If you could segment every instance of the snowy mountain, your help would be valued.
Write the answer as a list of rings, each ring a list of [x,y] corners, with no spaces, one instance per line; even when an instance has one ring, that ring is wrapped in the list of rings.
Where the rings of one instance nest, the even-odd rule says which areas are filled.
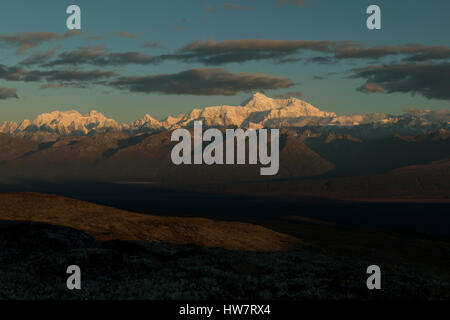
[[[174,117],[170,116],[163,121],[159,121],[147,114],[142,118],[130,123],[120,125],[114,120],[106,117],[101,113],[94,110],[83,115],[76,111],[58,111],[40,114],[33,122],[26,119],[19,123],[7,121],[0,125],[0,132],[8,135],[29,138],[40,141],[51,141],[59,137],[91,135],[99,133],[124,131],[132,134],[144,132],[164,131],[182,127],[192,127],[195,120],[201,120],[207,127],[225,127],[232,126],[257,129],[262,128],[311,128],[328,131],[338,129],[359,130],[384,129],[389,132],[398,128],[403,133],[414,132],[423,133],[430,129],[437,130],[441,128],[448,129],[450,122],[450,110],[431,111],[410,109],[402,115],[393,115],[382,113],[346,115],[337,116],[334,112],[328,112],[322,111],[310,104],[296,98],[276,99],[268,97],[261,93],[257,93],[238,106],[223,105],[206,107],[202,109],[195,109],[185,114],[180,114]]]
[[[60,111],[56,111],[49,113],[44,113],[37,116],[35,120],[31,121],[26,119],[19,124],[10,121],[3,123],[0,127],[0,132],[7,134],[40,140],[46,140],[46,138],[51,138],[63,136],[86,135],[96,133],[102,133],[121,130],[121,128],[115,120],[107,118],[101,113],[94,110],[84,115],[73,110],[64,112]]]
[[[147,113],[144,117],[128,124],[123,124],[121,127],[122,130],[128,132],[134,133],[143,132],[151,130],[159,131],[159,130],[163,129],[163,125],[159,121],[152,117],[148,114]]]
[[[204,126],[219,127],[235,126],[240,127],[256,127],[254,128],[266,127],[269,123],[273,125],[281,122],[285,119],[294,119],[307,117],[326,118],[332,118],[337,116],[332,112],[323,112],[309,104],[296,98],[284,99],[273,99],[268,97],[261,93],[256,93],[248,100],[240,106],[229,106],[227,105],[207,107],[203,109],[195,109],[188,113],[178,118],[176,122],[168,123],[165,125],[171,125],[167,129],[179,127],[188,127],[192,126],[194,121],[199,120],[204,121]]]

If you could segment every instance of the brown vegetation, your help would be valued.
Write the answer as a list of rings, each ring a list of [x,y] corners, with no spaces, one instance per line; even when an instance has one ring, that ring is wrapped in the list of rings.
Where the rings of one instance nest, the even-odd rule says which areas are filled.
[[[58,196],[33,193],[12,193],[0,195],[0,220],[7,220],[40,222],[69,227],[84,231],[98,240],[110,240],[159,241],[175,244],[192,244],[207,247],[218,247],[230,250],[263,251],[279,251],[291,249],[300,243],[298,239],[255,225],[245,223],[216,221],[200,218],[161,217],[134,213],[104,206]]]

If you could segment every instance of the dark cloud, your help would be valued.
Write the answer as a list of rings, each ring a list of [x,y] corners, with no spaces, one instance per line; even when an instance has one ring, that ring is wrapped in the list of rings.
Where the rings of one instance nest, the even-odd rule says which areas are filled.
[[[201,63],[208,65],[221,65],[235,62],[240,63],[248,61],[265,60],[269,59],[273,60],[277,63],[296,62],[300,58],[293,56],[305,51],[309,51],[320,53],[320,56],[309,58],[309,62],[325,64],[333,63],[345,59],[378,59],[390,56],[398,56],[402,58],[406,61],[421,61],[442,59],[446,59],[450,58],[450,49],[442,46],[405,45],[401,46],[377,46],[368,48],[357,42],[343,41],[321,41],[299,40],[278,40],[256,39],[229,40],[218,42],[211,38],[207,41],[199,41],[188,44],[181,48],[177,53],[160,57],[162,59],[170,59]]]
[[[28,66],[33,65],[37,65],[45,63],[47,61],[54,55],[55,51],[56,50],[47,50],[49,51],[42,52],[38,52],[32,55],[27,58],[22,62],[21,61],[21,65]]]
[[[21,67],[10,67],[0,64],[0,79],[12,81],[20,81],[23,76],[23,75],[27,73],[27,70]]]
[[[152,75],[141,77],[122,77],[110,83],[112,86],[134,92],[173,94],[200,95],[234,95],[240,92],[248,92],[256,90],[265,90],[290,87],[294,84],[290,79],[262,74],[240,73],[233,74],[223,69],[195,69],[173,74]]]
[[[79,48],[83,50],[102,51],[106,51],[106,49],[104,45],[95,45],[97,46],[92,45],[90,46],[86,46]]]
[[[22,67],[9,67],[4,65],[0,65],[0,79],[12,81],[35,82],[47,81],[48,82],[55,82],[76,83],[97,81],[112,77],[116,75],[114,72],[96,70],[90,71],[68,70],[57,70],[43,71],[35,70],[31,71],[27,70]]]
[[[64,52],[59,55],[57,59],[44,64],[45,67],[49,67],[61,65],[80,65],[84,64],[88,65],[105,66],[113,66],[129,64],[151,64],[156,63],[155,58],[148,55],[136,52],[112,53],[107,52],[103,47],[98,47],[94,48],[90,47],[85,47],[69,52]]]
[[[99,64],[97,61],[105,59],[106,53],[100,50],[94,50],[91,48],[82,48],[69,52],[64,52],[58,55],[58,59],[48,62],[45,66],[69,65],[90,64]]]
[[[319,57],[313,57],[307,60],[308,62],[322,64],[331,64],[336,62],[336,61],[329,57],[317,56]]]
[[[241,63],[254,60],[265,60],[270,59],[277,63],[292,63],[300,60],[300,58],[293,56],[303,50],[310,50],[331,53],[343,46],[349,46],[353,44],[346,42],[314,41],[294,40],[296,41],[274,40],[244,39],[245,40],[231,40],[220,42],[211,39],[207,41],[200,41],[188,44],[183,47],[174,53],[157,56],[150,56],[136,52],[114,53],[109,53],[105,50],[95,50],[88,48],[81,48],[73,51],[61,53],[58,58],[45,64],[45,66],[90,64],[100,66],[128,64],[158,64],[167,60],[173,60],[182,61],[188,63],[201,63],[207,65],[221,65],[234,62]],[[325,57],[318,57],[316,62],[325,63],[327,59],[331,61],[331,58]],[[157,42],[146,42],[147,47],[154,47],[161,45]]]
[[[427,98],[432,99],[450,99],[450,63],[430,64],[403,63],[401,64],[372,66],[353,70],[352,78],[364,78],[369,82],[381,87],[388,93],[400,92],[402,93],[421,94]]]
[[[0,100],[4,100],[8,99],[15,98],[17,99],[18,97],[17,93],[17,89],[13,88],[10,88],[0,87]]]
[[[356,89],[358,91],[365,93],[384,93],[385,91],[382,87],[376,84],[370,82],[366,82],[364,85]]]
[[[90,82],[100,80],[111,77],[117,75],[113,72],[103,71],[98,70],[86,71],[71,70],[67,71],[63,70],[53,70],[51,71],[30,71],[25,77],[25,81],[40,81],[44,80],[48,81],[75,82]]]
[[[224,8],[233,11],[250,11],[254,10],[254,8],[250,6],[244,6],[235,4],[228,2],[226,3],[224,3]]]
[[[343,59],[378,59],[393,55],[401,55],[405,61],[420,61],[450,58],[450,49],[443,47],[433,47],[418,45],[394,46],[380,46],[367,48],[358,43],[346,41],[283,40],[250,39],[230,40],[219,42],[212,39],[205,41],[198,41],[187,44],[175,52],[157,56],[151,56],[137,52],[110,53],[103,49],[94,49],[90,47],[82,48],[69,52],[63,52],[56,59],[45,64],[45,66],[90,64],[100,66],[114,66],[128,64],[158,64],[168,60],[181,61],[187,63],[199,63],[210,66],[219,66],[230,63],[242,63],[250,61],[270,60],[278,64],[299,62],[302,58],[298,56],[305,51],[320,53],[321,54],[304,60],[310,63],[328,64],[335,63]],[[146,41],[142,47],[155,48],[160,46],[159,42]]]
[[[403,59],[406,61],[415,62],[430,60],[446,59],[450,58],[450,49],[442,46],[426,46],[417,44],[415,45],[389,46],[378,46],[367,48],[362,46],[346,47],[342,47],[337,49],[334,55],[334,58],[339,59],[378,59],[389,56],[407,56]]]
[[[235,62],[242,63],[247,61],[272,59],[276,62],[283,62],[287,58],[292,58],[291,56],[298,53],[302,50],[309,50],[332,53],[339,47],[351,45],[351,43],[347,42],[317,41],[303,40],[273,40],[255,39],[229,40],[218,42],[211,38],[207,41],[199,41],[187,44],[179,50],[177,54],[169,55],[161,58],[170,59],[182,60],[186,62],[196,62],[208,65],[220,65]]]
[[[405,59],[405,61],[416,62],[422,62],[432,60],[439,60],[450,59],[450,48],[442,46],[434,46],[412,45],[407,46],[403,46],[400,50],[402,54],[410,54],[410,56]]]
[[[277,60],[276,63],[279,64],[294,63],[302,60],[301,58],[293,57],[287,57],[289,58],[284,58],[280,60]]]
[[[3,43],[11,47],[17,48],[17,52],[20,53],[36,47],[46,42],[68,38],[81,34],[82,33],[74,29],[73,31],[69,31],[63,35],[51,32],[31,32],[17,33],[5,35],[0,35],[0,43]]]
[[[104,61],[104,65],[114,65],[135,64],[149,64],[153,63],[154,60],[152,56],[147,55],[136,52],[127,52],[123,53],[109,53]]]

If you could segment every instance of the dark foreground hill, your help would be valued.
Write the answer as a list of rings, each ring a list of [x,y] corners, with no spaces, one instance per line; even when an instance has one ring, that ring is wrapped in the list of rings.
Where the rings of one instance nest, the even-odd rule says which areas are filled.
[[[450,299],[450,293],[450,243],[449,239],[351,228],[300,217],[283,217],[269,227],[290,234],[290,236],[248,223],[223,223],[202,219],[184,219],[146,216],[61,197],[32,194],[5,194],[0,196],[0,240],[0,299]],[[369,291],[366,287],[366,267],[377,263],[382,269],[382,291]],[[82,291],[70,291],[66,289],[66,267],[74,264],[80,266],[82,271]],[[16,221],[23,219],[42,222],[30,222]]]
[[[138,214],[100,205],[58,196],[33,193],[15,193],[11,194],[0,194],[0,220],[21,221],[31,221],[51,224],[75,228],[83,231],[101,241],[114,240],[145,241],[150,242],[165,242],[175,244],[189,244],[201,246],[216,247],[232,250],[261,251],[274,251],[287,250],[301,244],[298,239],[255,225],[236,222],[223,222],[200,218],[190,218],[168,217]]]

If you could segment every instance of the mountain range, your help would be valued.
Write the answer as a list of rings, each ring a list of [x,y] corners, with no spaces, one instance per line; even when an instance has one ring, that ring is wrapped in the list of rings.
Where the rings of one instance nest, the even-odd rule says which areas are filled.
[[[172,188],[187,188],[191,190],[246,193],[251,192],[263,194],[347,198],[385,197],[430,198],[448,199],[450,192],[450,111],[430,111],[408,110],[402,115],[377,114],[342,116],[320,110],[298,99],[273,99],[259,93],[254,95],[240,106],[216,106],[199,109],[160,121],[148,115],[131,123],[121,124],[94,110],[84,115],[74,111],[41,114],[34,121],[25,120],[21,123],[5,122],[0,128],[0,172],[2,184],[21,185],[34,181],[62,183],[73,181],[90,181],[142,183]],[[192,130],[194,120],[202,120],[206,126],[251,128],[280,127],[280,168],[277,175],[269,178],[260,176],[259,166],[247,165],[175,166],[170,159],[171,150],[176,143],[171,141],[171,130],[182,127]]]
[[[33,121],[26,119],[21,122],[7,121],[0,125],[0,132],[12,136],[18,136],[42,142],[53,141],[61,137],[92,135],[110,132],[123,132],[134,134],[146,132],[165,131],[181,127],[190,128],[195,120],[202,120],[205,126],[222,128],[227,127],[237,127],[258,129],[263,128],[287,128],[310,129],[322,131],[339,130],[355,130],[361,133],[368,130],[376,130],[378,135],[383,131],[393,134],[392,130],[402,134],[423,133],[431,130],[448,129],[450,125],[450,110],[429,111],[408,109],[403,115],[394,115],[383,113],[347,115],[338,116],[333,112],[322,111],[308,103],[296,98],[278,99],[270,98],[261,93],[256,93],[239,106],[230,106],[226,105],[206,107],[202,109],[195,109],[185,114],[180,114],[174,117],[170,116],[160,121],[147,114],[142,118],[133,122],[121,124],[95,110],[83,115],[76,111],[55,111],[38,115]]]

